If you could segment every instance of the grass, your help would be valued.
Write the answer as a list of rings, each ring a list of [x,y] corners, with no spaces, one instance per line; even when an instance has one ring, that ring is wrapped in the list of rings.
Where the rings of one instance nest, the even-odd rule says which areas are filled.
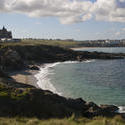
[[[8,88],[0,83],[0,98],[9,97],[7,98],[19,100],[22,99],[29,93],[30,89],[31,88],[26,88],[26,89],[22,91],[18,89],[12,90],[14,89]]]
[[[3,45],[1,47],[7,46],[11,46],[22,45],[20,46],[27,45],[45,45],[58,46],[68,48],[80,46],[82,43],[83,42],[74,41],[70,41],[56,40],[34,40],[30,39],[32,40],[23,40],[20,42],[12,42],[4,43],[0,43],[0,45]]]
[[[112,118],[98,117],[97,117],[93,119],[81,118],[74,118],[70,117],[72,118],[58,119],[54,119],[42,120],[35,118],[18,118],[20,117],[14,118],[0,118],[0,125],[125,125],[125,120],[120,117],[121,116],[117,116],[111,119]]]

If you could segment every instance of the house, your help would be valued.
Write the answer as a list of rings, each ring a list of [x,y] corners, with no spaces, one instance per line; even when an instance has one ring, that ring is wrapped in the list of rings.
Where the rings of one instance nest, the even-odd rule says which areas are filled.
[[[7,31],[7,30],[3,25],[3,27],[0,31],[0,42],[21,42],[21,39],[13,39],[12,36],[12,32],[11,31]]]
[[[3,25],[3,29],[0,30],[0,39],[12,39],[12,32],[11,31],[7,31],[7,30]]]

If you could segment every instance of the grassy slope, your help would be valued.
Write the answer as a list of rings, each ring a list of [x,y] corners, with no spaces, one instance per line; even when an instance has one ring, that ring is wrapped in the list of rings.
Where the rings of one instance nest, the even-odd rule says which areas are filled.
[[[97,117],[91,120],[86,118],[78,118],[76,119],[72,117],[67,119],[68,118],[62,119],[54,119],[42,120],[35,118],[0,118],[0,125],[125,125],[125,120],[124,120],[120,117],[118,116],[114,118],[113,119],[100,117]]]
[[[67,48],[76,47],[80,46],[81,44],[81,42],[76,42],[78,41],[74,42],[76,41],[63,41],[59,40],[61,41],[55,40],[22,40],[22,42],[17,43],[19,42],[15,43],[17,42],[13,43],[5,43],[7,44],[4,43],[5,46],[8,45],[6,46],[10,45],[14,46],[15,45],[47,45],[58,46]]]

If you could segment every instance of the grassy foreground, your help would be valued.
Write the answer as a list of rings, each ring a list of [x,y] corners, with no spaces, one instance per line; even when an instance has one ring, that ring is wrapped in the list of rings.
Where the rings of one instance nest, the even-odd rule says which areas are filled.
[[[40,120],[36,118],[0,118],[0,125],[125,125],[125,120],[124,120],[119,116],[114,117],[113,119],[100,117],[93,118],[92,120],[86,118],[82,118],[76,119],[73,117],[66,119],[67,118],[63,119],[54,119],[44,120]]]

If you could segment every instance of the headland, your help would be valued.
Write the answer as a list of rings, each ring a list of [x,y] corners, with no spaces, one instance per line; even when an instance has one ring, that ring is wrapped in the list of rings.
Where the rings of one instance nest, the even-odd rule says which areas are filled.
[[[84,61],[90,59],[121,59],[125,58],[125,54],[102,53],[100,52],[90,52],[74,51],[70,49],[63,48],[56,46],[32,44],[25,44],[21,43],[19,44],[1,44],[0,47],[0,103],[0,107],[1,105],[0,114],[1,117],[11,117],[20,116],[27,117],[50,118],[58,118],[71,117],[73,114],[78,117],[84,117],[91,118],[97,116],[101,116],[112,117],[118,115],[124,116],[124,114],[117,113],[118,107],[113,105],[102,105],[98,106],[93,102],[87,102],[80,98],[74,99],[66,98],[47,90],[43,90],[34,85],[35,80],[31,80],[32,75],[37,72],[38,72],[39,68],[38,66],[47,63],[61,62],[68,61]],[[7,74],[11,74],[12,78]],[[30,80],[34,82],[30,84]]]

